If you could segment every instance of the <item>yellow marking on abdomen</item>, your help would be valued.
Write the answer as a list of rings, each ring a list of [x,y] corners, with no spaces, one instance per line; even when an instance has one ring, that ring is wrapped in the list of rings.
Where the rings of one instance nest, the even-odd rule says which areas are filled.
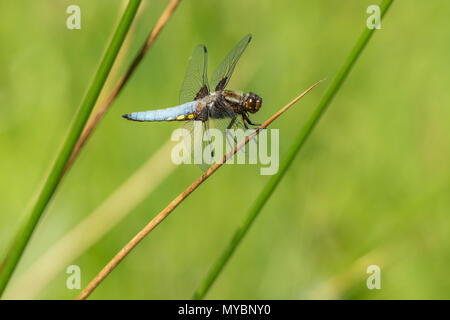
[[[185,119],[185,115],[179,115],[179,117],[178,115],[176,119],[179,120],[184,120]]]

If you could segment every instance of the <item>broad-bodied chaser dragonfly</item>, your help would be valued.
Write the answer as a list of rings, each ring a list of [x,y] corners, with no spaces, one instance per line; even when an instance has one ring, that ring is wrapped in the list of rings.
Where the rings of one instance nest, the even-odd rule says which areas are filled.
[[[248,129],[248,125],[259,126],[249,120],[249,113],[256,113],[262,105],[262,98],[256,94],[251,92],[244,94],[235,91],[225,90],[238,61],[253,37],[249,33],[239,42],[218,67],[212,76],[210,85],[208,84],[207,67],[207,50],[204,45],[200,45],[195,48],[188,64],[186,75],[180,93],[179,99],[180,105],[170,108],[130,113],[122,116],[129,120],[147,122],[164,121],[202,121],[204,130],[214,127],[222,130],[234,128]],[[210,125],[210,120],[214,121],[214,125]]]

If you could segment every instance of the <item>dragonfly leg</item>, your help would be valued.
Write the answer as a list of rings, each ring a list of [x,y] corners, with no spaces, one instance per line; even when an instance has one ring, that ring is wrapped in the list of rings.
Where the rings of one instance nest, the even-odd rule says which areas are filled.
[[[248,123],[244,117],[243,119],[243,123],[246,130],[250,129],[249,128],[247,123]]]
[[[234,115],[231,119],[231,120],[228,126],[227,125],[227,130],[231,129],[233,125],[236,120],[236,115]]]
[[[250,124],[250,125],[259,127],[262,125],[260,124],[252,123],[248,117],[247,120],[248,124]]]
[[[201,122],[203,123],[203,127],[204,131],[208,136],[208,140],[211,141],[211,136],[209,134],[210,125],[209,127],[209,122],[208,120],[206,121]],[[214,153],[215,155],[213,148],[210,152],[211,156],[211,158],[214,158]],[[208,146],[211,147],[210,143]]]
[[[230,135],[231,137],[237,145],[237,138],[232,136],[231,135],[228,130],[230,130],[234,124],[237,118],[235,114],[234,113],[229,124],[227,127],[226,135],[227,141],[232,148],[233,146],[233,144],[229,141]]]
[[[247,130],[248,128],[248,127],[247,123],[253,126],[255,126],[260,127],[261,125],[262,124],[258,124],[252,123],[247,114],[242,114],[244,124]]]
[[[258,127],[262,125],[260,124],[252,123],[249,119],[248,122],[249,124],[254,126],[258,126]]]

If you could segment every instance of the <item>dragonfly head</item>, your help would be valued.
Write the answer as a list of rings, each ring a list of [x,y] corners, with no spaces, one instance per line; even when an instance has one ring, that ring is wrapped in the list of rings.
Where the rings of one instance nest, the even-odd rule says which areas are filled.
[[[251,92],[248,92],[244,97],[244,104],[247,111],[251,113],[256,113],[260,108],[262,104],[262,98],[256,94]]]

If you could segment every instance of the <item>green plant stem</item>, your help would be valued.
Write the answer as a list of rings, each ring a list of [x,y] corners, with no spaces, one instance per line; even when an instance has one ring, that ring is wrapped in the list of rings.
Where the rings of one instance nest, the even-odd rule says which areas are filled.
[[[329,104],[343,83],[363,50],[373,34],[375,30],[366,28],[363,32],[347,59],[316,108],[313,113],[304,126],[289,151],[287,156],[280,165],[279,172],[270,179],[256,200],[243,223],[235,233],[232,239],[203,281],[199,288],[194,294],[193,299],[203,299],[208,291],[219,275],[246,234],[263,207],[275,189],[316,125],[327,108]],[[380,6],[381,14],[382,18],[394,0],[383,0]]]
[[[73,122],[67,136],[33,207],[26,222],[22,226],[19,231],[0,267],[0,297],[6,287],[28,243],[45,209],[53,195],[61,179],[64,168],[85,125],[96,102],[128,31],[139,7],[141,0],[130,0],[103,58],[92,82]]]

